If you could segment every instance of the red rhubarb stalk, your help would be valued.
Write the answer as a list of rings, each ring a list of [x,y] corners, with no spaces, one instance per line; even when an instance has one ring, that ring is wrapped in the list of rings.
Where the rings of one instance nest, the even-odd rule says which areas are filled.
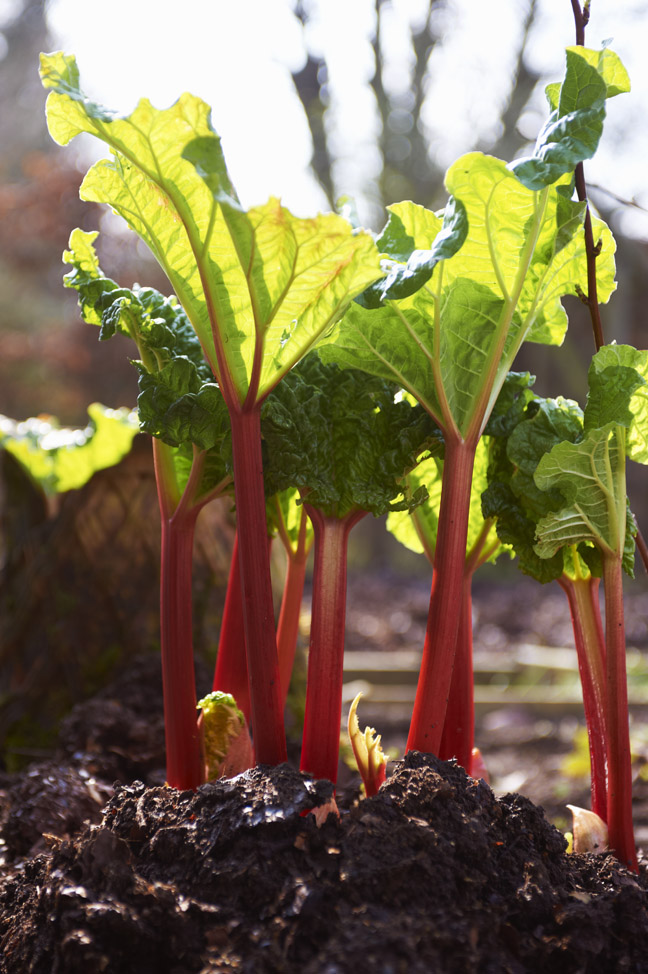
[[[200,475],[202,464],[195,461],[191,479],[178,502],[172,493],[173,480],[168,449],[161,441],[153,439],[153,448],[161,518],[161,549],[160,620],[166,753],[167,757],[166,775],[168,784],[181,790],[197,788],[204,781],[204,769],[201,757],[200,738],[197,721],[192,629],[192,565],[195,522],[201,506],[191,503],[196,481]]]
[[[623,601],[622,568],[621,558],[614,554],[603,553],[603,573],[605,593],[607,697],[607,752],[608,774],[607,817],[610,848],[620,861],[634,871],[639,872],[634,840],[632,814],[632,783],[631,754],[629,734],[625,635]]]
[[[297,550],[293,551],[290,546],[286,547],[288,558],[285,582],[277,629],[277,643],[282,701],[285,706],[292,674],[299,630],[299,625],[307,561],[309,552],[307,544],[307,514],[304,510],[300,526]]]
[[[367,512],[355,509],[341,519],[324,515],[320,510],[307,504],[305,506],[314,528],[315,546],[311,627],[304,726],[300,769],[319,779],[327,779],[335,783],[337,779],[341,720],[347,572],[347,547],[349,534],[352,528]]]
[[[464,576],[454,664],[447,708],[439,751],[439,757],[444,760],[455,758],[460,765],[470,773],[474,740],[474,704],[473,667],[471,573]]]
[[[250,705],[245,637],[245,631],[239,555],[238,530],[234,541],[219,640],[219,645],[212,688],[214,692],[219,691],[233,695],[238,707],[244,715],[248,724],[250,720]]]
[[[607,821],[607,774],[605,700],[606,675],[605,644],[598,597],[600,579],[591,576],[587,578],[580,576],[573,579],[564,574],[558,581],[565,592],[569,603],[583,695],[583,701],[588,737],[591,771],[591,808],[603,821]]]
[[[466,556],[464,574],[463,589],[454,664],[439,756],[444,760],[454,759],[471,774],[473,769],[474,733],[475,722],[474,711],[472,598],[472,579],[477,568],[488,560],[500,546],[499,540],[487,542],[494,522],[489,519],[484,522],[482,530]]]
[[[439,522],[427,627],[420,673],[406,749],[438,754],[440,747],[450,688],[462,603],[470,495],[476,443],[469,443],[454,434],[446,438]]]
[[[266,509],[262,465],[260,422],[260,403],[247,408],[233,409],[228,401],[230,411],[236,507],[237,513],[239,554],[253,738],[257,763],[278,765],[287,759],[276,641],[273,599],[267,541]]]

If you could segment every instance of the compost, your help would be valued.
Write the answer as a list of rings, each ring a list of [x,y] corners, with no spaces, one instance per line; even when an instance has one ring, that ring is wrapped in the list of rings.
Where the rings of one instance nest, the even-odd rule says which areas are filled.
[[[377,796],[362,801],[353,787],[339,794],[340,818],[330,815],[320,827],[311,811],[331,799],[331,783],[313,781],[288,765],[256,768],[237,778],[206,784],[193,794],[139,781],[108,787],[106,773],[137,769],[137,747],[142,749],[142,774],[154,781],[157,755],[150,733],[127,705],[101,698],[73,714],[62,729],[60,760],[41,763],[6,781],[3,827],[5,867],[0,886],[1,974],[70,974],[107,971],[111,974],[174,974],[241,971],[256,974],[342,974],[359,971],[380,974],[572,972],[648,972],[648,879],[643,858],[639,877],[627,872],[609,855],[567,855],[565,837],[546,820],[541,809],[516,793],[497,799],[485,781],[472,779],[458,766],[414,751],[397,763]],[[111,744],[110,726],[118,735]]]

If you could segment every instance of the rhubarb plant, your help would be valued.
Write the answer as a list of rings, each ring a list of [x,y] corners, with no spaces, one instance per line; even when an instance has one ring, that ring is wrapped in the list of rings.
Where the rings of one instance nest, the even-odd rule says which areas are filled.
[[[627,865],[637,867],[632,836],[630,760],[621,589],[622,569],[632,576],[634,557],[634,525],[625,494],[625,454],[645,463],[646,366],[648,354],[625,346],[609,345],[597,352],[590,369],[590,392],[584,413],[573,400],[532,398],[516,421],[501,430],[489,472],[489,486],[483,496],[484,513],[496,517],[499,536],[514,546],[522,571],[545,583],[557,579],[569,601],[582,686],[590,754],[592,811],[609,826],[610,846]],[[604,630],[599,611],[598,587],[602,575],[605,589],[606,625]]]
[[[587,263],[582,234],[585,204],[571,200],[574,164],[594,154],[602,131],[606,98],[628,88],[627,77],[615,54],[569,48],[564,82],[547,90],[551,114],[531,157],[510,164],[479,153],[469,153],[449,168],[445,181],[450,199],[444,218],[410,202],[391,206],[388,224],[376,242],[383,256],[384,279],[364,293],[362,304],[354,303],[328,337],[320,352],[324,360],[364,370],[398,383],[428,411],[444,434],[445,454],[432,587],[424,651],[407,748],[439,753],[451,680],[460,615],[455,608],[461,603],[474,457],[481,436],[517,352],[525,340],[560,345],[568,322],[560,298],[587,288]],[[594,223],[598,246],[597,272],[600,300],[607,301],[614,288],[614,244],[609,230],[600,222]]]
[[[539,490],[534,477],[540,459],[561,441],[576,442],[583,436],[583,413],[577,403],[562,398],[544,399],[534,396],[524,398],[522,409],[513,409],[489,426],[493,445],[488,473],[488,486],[481,499],[485,515],[496,518],[499,537],[513,546],[520,570],[542,583],[558,581],[569,602],[581,680],[590,754],[592,810],[605,821],[607,813],[607,771],[604,685],[605,645],[598,599],[601,565],[595,548],[589,543],[564,545],[549,558],[541,558],[535,550],[538,522],[565,502],[559,490]],[[626,568],[631,571],[633,542],[628,531],[626,547]]]
[[[543,558],[552,558],[563,546],[593,544],[601,558],[605,600],[605,702],[607,777],[607,820],[610,847],[621,861],[636,870],[637,864],[632,825],[631,756],[629,741],[622,576],[634,545],[628,529],[629,520],[626,490],[626,457],[644,464],[648,463],[646,436],[648,412],[648,353],[628,346],[607,345],[601,348],[594,357],[589,373],[589,395],[583,418],[583,435],[577,442],[561,441],[541,458],[533,478],[540,490],[559,490],[564,502],[538,522],[536,552]]]
[[[411,509],[426,496],[424,487],[411,496],[401,480],[434,441],[434,429],[423,409],[404,400],[395,402],[395,385],[357,370],[341,370],[335,365],[324,365],[314,352],[295,368],[265,404],[262,425],[267,453],[266,474],[270,489],[298,488],[314,530],[315,554],[305,717],[302,745],[301,770],[336,782],[340,733],[346,597],[347,544],[350,531],[368,513],[378,517],[393,509]]]
[[[204,762],[201,756],[200,729],[197,722],[192,629],[192,567],[194,534],[198,514],[207,503],[231,490],[232,479],[228,458],[229,425],[226,409],[193,330],[178,303],[149,288],[124,289],[101,272],[94,246],[97,233],[74,230],[63,262],[72,266],[64,281],[67,286],[77,291],[83,320],[99,327],[102,341],[120,333],[132,339],[137,345],[139,377],[138,413],[140,428],[153,436],[153,450],[161,523],[160,625],[168,783],[177,788],[196,788],[204,779]]]
[[[373,240],[333,213],[306,220],[295,217],[275,199],[247,211],[242,208],[228,174],[219,139],[211,125],[209,105],[187,93],[168,109],[159,111],[143,98],[130,116],[119,116],[93,103],[81,91],[75,58],[58,53],[41,57],[41,78],[49,93],[47,105],[48,128],[55,141],[64,145],[82,131],[102,139],[114,155],[92,166],[81,186],[81,198],[109,204],[146,243],[166,274],[199,339],[227,408],[230,421],[253,734],[258,761],[276,764],[286,757],[269,564],[265,547],[266,525],[260,430],[261,405],[271,390],[344,311],[351,299],[379,276],[378,256]]]

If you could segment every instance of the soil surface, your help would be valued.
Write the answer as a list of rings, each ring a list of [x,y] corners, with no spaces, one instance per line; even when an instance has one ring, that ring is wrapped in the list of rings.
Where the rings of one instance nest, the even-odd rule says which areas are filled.
[[[205,785],[195,794],[165,788],[159,659],[143,655],[95,698],[77,706],[62,724],[55,753],[14,774],[0,773],[0,974],[167,974],[241,971],[251,974],[413,974],[482,974],[648,972],[648,865],[642,855],[639,877],[628,872],[607,855],[567,856],[563,835],[527,797],[505,792],[506,781],[533,785],[554,818],[566,800],[587,805],[586,788],[557,774],[565,755],[573,749],[573,717],[566,733],[563,717],[542,726],[530,715],[493,715],[477,729],[496,793],[451,763],[415,753],[396,763],[377,797],[359,800],[357,780],[347,771],[338,788],[339,819],[331,815],[320,828],[309,811],[330,799],[330,783],[315,783],[287,765],[274,769],[258,768],[234,779]],[[410,613],[413,640],[420,621],[415,585],[409,607],[401,592],[381,590],[378,581],[350,594],[349,640],[353,648],[376,648],[367,632],[368,606],[379,604],[392,629],[379,635],[380,646],[397,648],[406,622],[395,613]],[[533,614],[514,611],[521,598],[488,595],[476,608],[476,653],[483,643],[527,638],[533,627]],[[645,763],[638,748],[635,789],[638,833],[648,823]],[[563,633],[559,602],[536,610],[543,629]],[[629,619],[639,645],[644,616],[630,607]],[[198,670],[199,684],[210,676]]]

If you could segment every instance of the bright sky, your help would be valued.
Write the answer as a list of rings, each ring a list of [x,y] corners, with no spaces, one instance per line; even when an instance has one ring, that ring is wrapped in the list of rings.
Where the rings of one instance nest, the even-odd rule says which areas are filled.
[[[295,212],[308,215],[326,204],[308,168],[311,149],[308,127],[289,74],[304,65],[306,54],[302,32],[293,14],[293,0],[50,0],[50,23],[58,47],[77,56],[83,87],[95,100],[127,114],[142,95],[159,107],[166,107],[187,89],[211,103],[213,125],[222,137],[228,167],[243,203],[250,205],[277,194]],[[512,66],[511,57],[527,5],[525,0],[448,0],[436,16],[444,41],[431,60],[424,119],[437,160],[444,166],[496,129]],[[364,199],[367,183],[380,167],[373,141],[379,122],[368,83],[374,69],[371,45],[375,0],[307,0],[306,6],[315,17],[306,41],[313,52],[324,52],[328,61],[331,133],[340,158],[334,175],[339,191],[356,197],[363,219],[369,211]],[[596,47],[609,37],[632,77],[633,93],[611,100],[604,139],[596,158],[587,165],[587,178],[648,207],[648,181],[644,162],[648,156],[648,0],[592,0],[592,18],[586,34],[588,46]],[[559,80],[563,70],[565,46],[574,42],[574,31],[570,0],[538,0],[540,15],[528,49],[529,61],[550,80]],[[384,11],[390,22],[389,50],[385,52],[385,84],[394,92],[407,87],[409,66],[408,23],[417,20],[427,8],[427,0],[390,0]],[[633,210],[624,217],[625,229],[648,238],[648,214]],[[546,115],[543,101],[524,120],[531,139]]]

